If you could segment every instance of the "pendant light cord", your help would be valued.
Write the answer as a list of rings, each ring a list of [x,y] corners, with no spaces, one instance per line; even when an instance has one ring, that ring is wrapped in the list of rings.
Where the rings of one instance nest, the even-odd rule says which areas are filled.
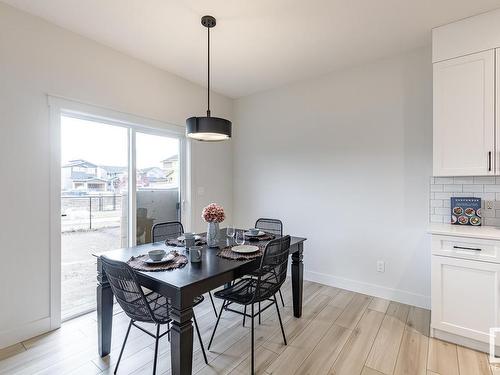
[[[208,65],[208,69],[207,73],[208,79],[208,96],[207,117],[210,117],[211,113],[210,112],[210,27],[207,28],[208,32]]]

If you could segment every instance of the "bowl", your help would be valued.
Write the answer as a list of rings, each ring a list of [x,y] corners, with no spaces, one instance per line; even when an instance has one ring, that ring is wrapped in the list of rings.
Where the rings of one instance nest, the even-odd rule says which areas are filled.
[[[164,250],[156,249],[158,250],[152,250],[148,252],[148,254],[151,260],[155,261],[159,261],[162,260],[166,253]]]
[[[252,235],[258,235],[260,231],[259,229],[255,228],[251,228],[247,231]]]

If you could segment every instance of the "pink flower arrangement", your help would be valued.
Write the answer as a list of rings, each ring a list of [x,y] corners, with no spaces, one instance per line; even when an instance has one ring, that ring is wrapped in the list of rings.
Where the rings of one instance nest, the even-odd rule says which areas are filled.
[[[213,222],[220,223],[225,220],[225,215],[223,207],[215,203],[211,203],[203,209],[202,214],[202,218],[207,222]]]

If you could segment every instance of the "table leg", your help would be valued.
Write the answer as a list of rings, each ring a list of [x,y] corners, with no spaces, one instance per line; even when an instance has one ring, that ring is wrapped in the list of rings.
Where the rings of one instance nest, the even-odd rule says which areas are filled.
[[[98,352],[101,357],[105,357],[110,353],[111,345],[112,324],[113,312],[113,294],[110,285],[102,268],[102,265],[99,258],[97,261],[97,276],[98,284],[96,292],[97,300],[97,314],[98,336]]]
[[[193,344],[193,328],[192,321],[193,311],[192,306],[182,308],[172,305],[171,312],[172,323],[171,326],[171,374],[176,375],[192,375]]]
[[[298,250],[292,254],[292,263],[291,267],[292,277],[292,283],[293,305],[294,316],[298,318],[302,316],[302,309],[303,287],[303,243],[298,243]]]

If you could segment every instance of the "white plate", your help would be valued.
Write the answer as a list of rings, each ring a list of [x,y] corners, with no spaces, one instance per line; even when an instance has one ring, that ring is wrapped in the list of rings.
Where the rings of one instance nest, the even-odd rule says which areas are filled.
[[[145,259],[144,262],[148,264],[159,264],[166,263],[174,259],[176,257],[172,254],[166,254],[161,260],[157,261],[155,261],[149,258]]]
[[[265,235],[266,233],[262,231],[259,231],[259,233],[255,235],[250,233],[248,230],[247,232],[243,233],[246,235],[244,236],[251,237],[260,237]]]
[[[248,245],[239,245],[231,248],[231,250],[237,253],[253,253],[259,250],[259,248],[258,246]]]
[[[185,239],[184,235],[180,236],[176,239],[179,241],[184,241]],[[201,236],[197,235],[194,236],[194,237],[196,241],[201,239]]]

